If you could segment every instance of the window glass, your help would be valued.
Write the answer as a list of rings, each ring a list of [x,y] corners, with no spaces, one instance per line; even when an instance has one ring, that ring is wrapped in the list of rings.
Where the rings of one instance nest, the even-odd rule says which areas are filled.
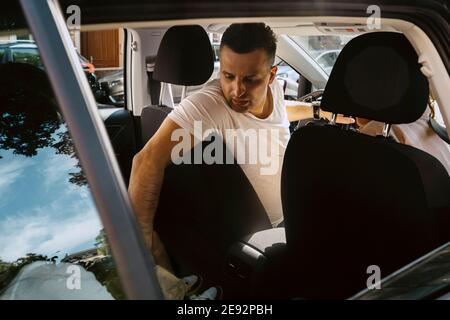
[[[88,79],[92,91],[97,102],[98,108],[124,107],[125,103],[124,76],[123,67],[124,29],[118,29],[91,31],[81,31],[76,29],[74,30],[69,30],[78,53],[81,65]]]
[[[277,57],[275,64],[277,67],[277,72],[276,76],[278,80],[283,87],[286,99],[296,99],[298,94],[298,89],[300,74],[288,64],[284,61]]]
[[[310,36],[291,36],[291,39],[297,43],[301,47],[308,52],[311,57],[314,58],[324,71],[329,75],[339,54],[342,49],[351,39],[355,37],[354,35],[312,35]]]
[[[45,72],[41,67],[41,61],[36,48],[14,48],[21,43],[10,41],[2,46],[3,54],[9,49],[14,60],[0,64],[0,299],[125,299],[108,245],[108,241],[94,204],[89,186],[80,164],[67,127],[59,110]]]
[[[15,48],[11,48],[12,60],[13,62],[26,63],[33,65],[40,68],[43,68],[43,65],[41,61],[39,53],[37,49],[38,48],[22,48],[19,47]]]

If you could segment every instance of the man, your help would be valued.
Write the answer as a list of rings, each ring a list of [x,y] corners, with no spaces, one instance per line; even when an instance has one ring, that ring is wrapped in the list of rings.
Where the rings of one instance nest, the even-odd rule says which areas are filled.
[[[194,120],[200,120],[204,129],[212,128],[222,133],[227,129],[274,129],[280,134],[270,141],[271,145],[281,146],[276,155],[281,160],[289,138],[289,123],[283,103],[283,93],[281,87],[274,81],[277,68],[272,66],[276,49],[276,37],[270,29],[263,24],[233,24],[223,34],[220,52],[220,80],[212,81],[201,91],[184,99],[165,120],[152,138],[134,158],[129,189],[130,198],[147,243],[152,250],[157,263],[165,267],[169,266],[162,244],[153,230],[154,218],[158,203],[158,199],[164,175],[164,170],[171,161],[171,150],[180,142],[171,140],[173,131],[182,128],[194,134]],[[242,168],[257,192],[273,224],[282,221],[281,201],[279,193],[279,170],[273,175],[262,176],[259,172],[260,165],[241,164]],[[193,147],[195,137],[191,138]],[[243,137],[237,137],[238,141]]]
[[[275,79],[277,68],[274,64],[276,48],[276,36],[270,28],[261,23],[233,24],[223,34],[220,50],[220,78],[210,82],[199,92],[184,99],[168,116],[155,134],[134,159],[129,188],[130,197],[147,243],[152,250],[157,264],[170,268],[163,246],[154,230],[154,218],[164,174],[164,170],[173,159],[172,152],[179,142],[172,134],[181,129],[188,131],[190,135],[191,147],[202,138],[202,132],[197,136],[195,122],[200,121],[203,130],[212,128],[221,135],[251,183],[265,208],[272,225],[278,225],[283,219],[280,192],[280,184],[282,161],[289,137],[289,121],[312,117],[312,112],[309,106],[294,108],[290,105],[290,110],[295,111],[288,120],[283,90]],[[249,161],[256,153],[260,157],[256,161]],[[258,150],[250,149],[256,146]]]

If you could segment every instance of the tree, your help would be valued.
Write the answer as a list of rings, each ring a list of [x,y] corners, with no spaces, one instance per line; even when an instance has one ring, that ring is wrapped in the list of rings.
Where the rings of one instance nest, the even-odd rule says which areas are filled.
[[[103,255],[108,255],[111,253],[110,252],[106,235],[105,230],[102,228],[99,233],[95,239],[96,241],[95,245],[97,248],[97,253]]]
[[[11,264],[4,261],[0,258],[0,274],[7,270],[9,267],[10,265]]]
[[[26,253],[25,257],[21,257],[12,263],[8,263],[4,262],[0,259],[0,291],[7,287],[22,268],[31,263],[37,261],[50,261],[47,256],[39,254],[31,253]]]

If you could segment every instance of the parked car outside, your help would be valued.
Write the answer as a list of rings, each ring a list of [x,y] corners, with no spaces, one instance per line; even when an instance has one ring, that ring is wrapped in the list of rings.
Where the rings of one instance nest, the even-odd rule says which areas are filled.
[[[277,72],[276,77],[286,84],[284,89],[285,96],[293,98],[296,98],[298,94],[299,77],[300,77],[299,73],[296,71],[289,65],[283,61],[280,61],[277,65]]]
[[[315,58],[318,63],[328,75],[330,74],[332,69],[341,50],[329,50],[320,54]]]
[[[102,91],[103,98],[100,102],[107,104],[122,105],[124,104],[124,84],[123,77],[124,79],[123,69],[114,72],[106,76],[99,79],[98,82]]]
[[[16,40],[14,41],[9,41],[4,43],[0,43],[0,63],[6,63],[10,62],[31,64],[41,69],[45,69],[37,46],[33,40]],[[92,63],[77,51],[79,61],[88,80],[94,95],[98,96],[99,86],[95,73],[95,65]]]

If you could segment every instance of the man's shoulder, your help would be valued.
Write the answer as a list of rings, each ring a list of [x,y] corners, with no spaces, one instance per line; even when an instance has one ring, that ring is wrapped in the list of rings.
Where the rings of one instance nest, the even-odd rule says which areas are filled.
[[[188,96],[190,97],[187,98],[194,99],[208,99],[206,98],[215,99],[219,101],[225,100],[221,89],[220,83],[218,79],[214,79],[206,83],[201,89],[194,93]]]
[[[208,111],[212,111],[216,109],[220,112],[220,111],[224,111],[224,107],[226,106],[226,100],[223,94],[218,80],[212,80],[206,84],[203,88],[185,98],[181,103],[183,105],[188,104],[196,108],[204,109]]]
[[[203,88],[182,100],[178,106],[176,106],[170,116],[174,120],[179,120],[177,123],[184,121],[191,123],[195,120],[201,120],[206,122],[211,127],[219,127],[228,119],[229,115],[228,105],[224,97],[218,80],[212,80],[206,84]]]

